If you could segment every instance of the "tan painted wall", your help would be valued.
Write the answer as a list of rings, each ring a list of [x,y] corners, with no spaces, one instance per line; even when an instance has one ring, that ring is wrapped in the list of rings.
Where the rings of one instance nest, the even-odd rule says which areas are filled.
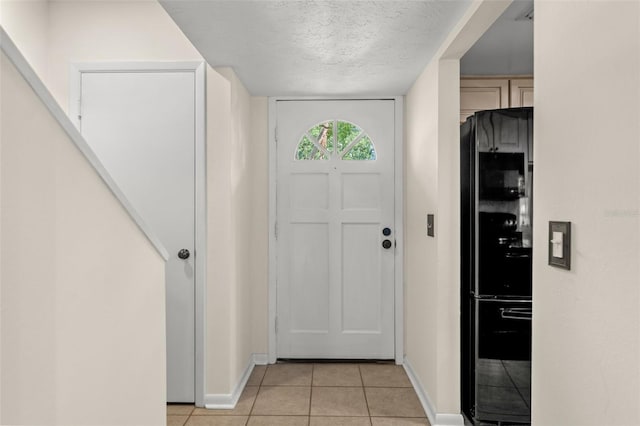
[[[640,425],[640,71],[640,5],[637,1],[579,2],[556,2],[538,1],[535,6],[535,98],[536,102],[534,137],[534,293],[532,415],[534,425]],[[572,271],[556,269],[547,265],[548,223],[551,219],[572,221]]]
[[[0,425],[153,425],[163,424],[165,389],[164,261],[15,69],[2,53],[0,134],[1,164],[1,198],[0,221],[2,229],[0,268],[1,314],[1,376],[2,391]]]
[[[231,231],[233,236],[230,247],[231,251],[233,274],[232,316],[229,322],[231,342],[235,355],[232,360],[231,371],[231,384],[235,385],[247,366],[248,361],[254,351],[252,344],[252,306],[253,302],[251,271],[253,265],[252,250],[252,195],[253,173],[251,165],[252,146],[251,133],[251,97],[231,68],[221,68],[216,70],[229,82],[231,90],[230,103],[230,114],[232,118],[230,129],[230,164],[228,184],[231,197],[228,201],[231,208]],[[213,203],[222,201],[214,198]],[[210,205],[210,209],[216,208]]]
[[[510,1],[475,1],[448,36],[437,53],[418,78],[407,94],[405,112],[405,343],[406,357],[429,399],[436,416],[432,421],[445,423],[462,420],[459,416],[449,417],[460,413],[460,240],[459,191],[459,59],[507,7]],[[426,235],[427,213],[435,213],[435,239]]]
[[[268,122],[268,99],[264,97],[253,97],[251,101],[251,145],[250,166],[253,172],[252,195],[252,231],[251,258],[253,263],[251,269],[251,277],[253,297],[253,315],[252,337],[254,352],[268,354],[268,248],[269,234],[268,215],[269,193],[269,175],[268,171],[269,161]]]
[[[243,129],[248,128],[249,116],[249,95],[231,69],[219,71],[207,68],[207,109],[210,122],[207,129],[208,175],[217,177],[208,179],[208,247],[211,251],[207,265],[208,299],[206,319],[208,364],[206,394],[229,394],[245,369],[251,353],[251,302],[246,267],[238,265],[241,259],[247,260],[247,239],[246,230],[250,229],[251,208],[247,208],[246,176],[249,172],[246,158],[248,137]],[[158,3],[148,1],[100,2],[54,1],[50,6],[49,82],[53,93],[62,105],[68,104],[68,68],[70,62],[113,61],[158,61],[203,60],[200,55]]]
[[[37,74],[42,78],[46,77],[48,64],[48,55],[46,42],[49,35],[49,24],[48,20],[49,12],[49,0],[32,0],[28,1],[20,0],[2,0],[0,3],[0,23],[16,44],[22,46],[22,54]]]
[[[68,111],[70,62],[121,61],[177,61],[202,60],[201,56],[158,3],[154,1],[101,1],[62,0],[49,2],[48,72],[45,81],[49,89],[62,107]]]
[[[406,96],[405,110],[405,258],[405,350],[407,358],[432,399],[436,399],[437,377],[437,342],[438,338],[437,297],[437,240],[426,236],[426,213],[437,213],[438,153],[437,141],[438,129],[438,89],[437,85],[438,63],[433,61],[419,77]]]
[[[267,258],[267,253],[258,253],[252,242],[251,230],[261,225],[252,225],[261,215],[253,208],[251,144],[251,99],[241,82],[230,69],[215,70],[207,67],[207,177],[208,227],[206,349],[208,369],[206,373],[206,394],[229,394],[237,384],[253,351],[253,307],[261,303],[254,300],[251,254]],[[43,80],[64,110],[68,110],[69,96],[69,65],[73,62],[130,61],[199,61],[203,59],[159,4],[153,0],[129,1],[56,1],[48,2],[47,38],[23,37],[19,31],[8,32],[21,50],[46,52],[47,64]],[[40,16],[22,8],[20,28],[40,25]],[[262,214],[266,223],[267,207]]]
[[[452,123],[447,111],[456,110],[457,99],[438,96],[457,88],[459,81],[458,61],[439,60],[429,64],[407,95],[406,112],[406,130],[405,257],[405,300],[406,356],[440,413],[456,413],[460,411],[459,389],[459,196],[459,143],[451,143],[458,138],[456,132],[458,121]],[[426,235],[426,217],[429,212],[435,214],[435,239]]]

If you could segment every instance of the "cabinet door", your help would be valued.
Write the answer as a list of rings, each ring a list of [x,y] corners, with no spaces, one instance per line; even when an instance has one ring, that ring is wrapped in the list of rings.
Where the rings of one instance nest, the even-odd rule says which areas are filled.
[[[503,152],[510,153],[517,152],[526,153],[528,149],[528,121],[526,116],[523,116],[521,112],[517,111],[503,110],[505,111],[488,111],[477,114],[476,132],[477,148],[479,152]]]
[[[511,107],[532,107],[534,102],[533,95],[533,79],[514,79],[510,81],[510,85]]]
[[[460,86],[460,106],[461,110],[460,117],[460,121],[463,122],[471,115],[478,111],[505,108],[509,107],[509,80],[505,79],[461,79]]]
[[[507,113],[502,114],[494,114],[493,120],[498,129],[494,139],[494,150],[498,152],[520,152],[524,153],[528,151],[528,119],[520,114],[516,114],[512,115]]]

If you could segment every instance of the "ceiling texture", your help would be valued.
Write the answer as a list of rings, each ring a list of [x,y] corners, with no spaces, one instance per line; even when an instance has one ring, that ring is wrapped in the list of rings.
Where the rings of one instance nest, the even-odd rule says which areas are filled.
[[[470,5],[471,0],[397,0],[375,1],[353,0],[308,1],[240,0],[231,1],[211,0],[160,0],[161,4],[212,67],[232,67],[253,96],[391,96],[405,94],[453,27]]]

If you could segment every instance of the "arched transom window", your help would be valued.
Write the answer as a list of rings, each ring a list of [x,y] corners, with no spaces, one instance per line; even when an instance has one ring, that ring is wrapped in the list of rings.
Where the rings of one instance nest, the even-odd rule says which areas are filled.
[[[295,156],[295,160],[327,160],[330,158],[337,158],[343,160],[350,160],[367,161],[376,160],[376,151],[373,142],[366,133],[357,125],[346,121],[338,120],[328,120],[311,127],[302,137],[297,146]]]

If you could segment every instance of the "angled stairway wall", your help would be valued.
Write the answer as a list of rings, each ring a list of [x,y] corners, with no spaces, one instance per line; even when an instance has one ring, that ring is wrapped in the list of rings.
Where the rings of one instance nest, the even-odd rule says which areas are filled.
[[[266,98],[251,97],[232,70],[218,70],[207,66],[206,76],[207,94],[207,231],[206,278],[205,371],[200,377],[204,382],[202,396],[230,396],[239,384],[253,353],[267,353],[267,280],[268,200],[267,171],[268,159],[266,121],[267,117]],[[69,99],[69,64],[75,62],[203,61],[200,54],[156,1],[134,0],[123,2],[89,2],[77,0],[63,2],[2,0],[0,4],[0,21],[63,110],[67,111]]]
[[[0,103],[0,306],[1,369],[0,424],[23,425],[158,425],[164,422],[165,386],[164,259],[113,193],[6,55],[1,53]]]

